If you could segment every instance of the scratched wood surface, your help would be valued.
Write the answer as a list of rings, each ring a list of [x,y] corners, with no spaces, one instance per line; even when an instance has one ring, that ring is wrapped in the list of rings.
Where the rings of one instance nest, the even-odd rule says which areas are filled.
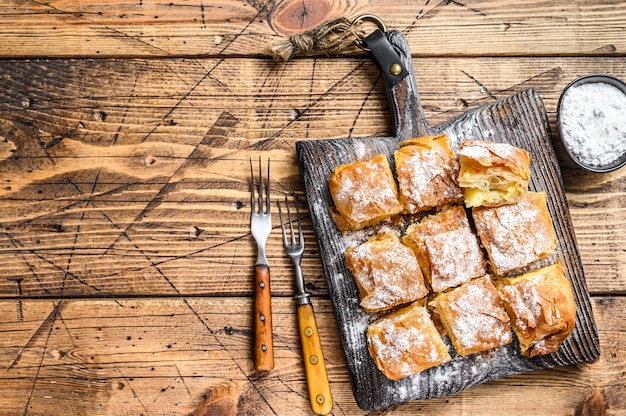
[[[268,42],[334,16],[375,13],[391,28],[402,30],[410,44],[424,112],[432,126],[483,104],[532,87],[542,96],[554,135],[557,99],[567,83],[578,76],[600,72],[626,78],[626,2],[417,1],[410,4],[375,1],[166,1],[129,1],[35,2],[7,1],[0,3],[0,230],[0,369],[0,414],[104,414],[108,415],[239,414],[307,414],[309,410],[297,333],[291,264],[282,251],[277,218],[268,245],[274,303],[276,369],[268,375],[255,374],[252,368],[252,267],[257,253],[249,231],[249,157],[272,157],[272,199],[303,191],[295,155],[295,142],[306,138],[390,136],[392,127],[382,81],[373,62],[356,48],[341,56],[296,59],[285,64],[270,61],[262,54]],[[521,414],[548,415],[585,414],[626,414],[626,349],[623,337],[626,320],[626,170],[603,175],[586,174],[562,162],[563,178],[603,352],[598,362],[516,376],[479,386],[445,398],[405,403],[386,410],[390,414]],[[310,221],[305,219],[304,275],[316,309],[337,415],[364,414],[355,403]]]

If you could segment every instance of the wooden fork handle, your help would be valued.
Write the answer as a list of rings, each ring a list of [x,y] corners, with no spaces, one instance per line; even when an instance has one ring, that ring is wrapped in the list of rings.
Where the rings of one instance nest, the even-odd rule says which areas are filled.
[[[331,392],[324,359],[322,351],[318,329],[312,305],[309,303],[301,305],[298,305],[297,312],[302,349],[309,396],[311,407],[314,413],[322,415],[327,414],[332,410],[333,404]]]
[[[254,366],[255,370],[264,372],[272,370],[274,366],[271,301],[270,282],[270,271],[267,265],[259,264],[255,266],[255,291],[254,324],[255,333],[254,342]]]

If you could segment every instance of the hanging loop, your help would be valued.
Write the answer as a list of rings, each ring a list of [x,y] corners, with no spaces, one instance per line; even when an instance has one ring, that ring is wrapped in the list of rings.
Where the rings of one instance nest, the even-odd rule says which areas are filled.
[[[381,32],[387,32],[387,28],[383,20],[376,15],[368,14],[363,15],[359,16],[353,20],[352,25],[354,26],[358,25],[362,22],[369,21],[374,23]],[[370,48],[366,46],[363,42],[364,37],[357,36],[357,40],[355,42],[356,45],[363,50],[369,52]]]

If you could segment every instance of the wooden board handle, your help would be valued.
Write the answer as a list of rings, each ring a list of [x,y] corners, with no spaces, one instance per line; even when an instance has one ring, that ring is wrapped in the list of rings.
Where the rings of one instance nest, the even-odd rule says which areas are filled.
[[[386,40],[397,54],[403,66],[409,73],[399,82],[390,81],[389,77],[382,76],[385,82],[385,88],[395,129],[395,137],[400,141],[416,137],[435,134],[436,130],[431,128],[424,115],[413,68],[410,48],[407,39],[398,31],[392,30],[384,33]],[[372,49],[387,46],[379,42],[383,39],[375,39],[375,43],[366,45]],[[379,66],[381,71],[386,71],[390,69],[377,61],[376,54],[373,54],[373,59]],[[363,40],[367,43],[368,38]]]
[[[321,346],[319,334],[312,305],[310,303],[298,306],[297,312],[302,349],[310,402],[313,412],[321,415],[330,413],[333,406],[332,396]]]
[[[265,265],[255,265],[255,295],[254,318],[255,339],[254,340],[254,368],[258,371],[271,371],[274,367],[273,339],[272,328],[271,295],[270,286],[270,274],[269,267]]]

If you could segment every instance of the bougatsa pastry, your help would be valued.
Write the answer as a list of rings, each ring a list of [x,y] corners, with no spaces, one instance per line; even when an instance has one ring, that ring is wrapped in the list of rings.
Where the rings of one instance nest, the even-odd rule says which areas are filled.
[[[453,206],[425,218],[420,222],[409,226],[403,239],[404,244],[412,248],[415,252],[425,278],[433,292],[440,292],[452,287],[457,286],[474,278],[485,275],[485,261],[476,236],[472,231],[463,206]]]
[[[543,259],[547,258],[556,253],[556,235],[547,206],[545,193],[528,192],[521,200],[514,204],[495,207],[481,207],[472,209],[472,215],[478,235],[487,253],[492,270],[497,276],[502,276],[516,272],[531,264]]]
[[[349,229],[356,230],[372,225],[401,212],[403,208],[398,199],[397,188],[387,158],[383,153],[368,159],[338,166],[329,178],[329,190],[335,206],[336,212],[331,209],[331,215],[340,230],[344,231]]]
[[[370,354],[379,370],[389,379],[396,380],[413,375],[432,367],[451,361],[447,348],[431,319],[424,302],[419,301],[408,306],[391,313],[370,324],[367,331],[368,347]]]
[[[557,350],[574,328],[576,311],[571,284],[564,274],[562,265],[559,260],[557,263],[513,278],[506,278],[500,279],[495,283],[505,303],[506,309],[511,319],[513,329],[519,341],[521,353],[530,358],[535,356],[548,354]]]
[[[389,233],[381,233],[362,244],[349,249],[345,253],[346,265],[354,277],[359,289],[361,300],[360,304],[367,312],[382,311],[423,298],[428,294],[428,290],[425,286],[423,276],[416,258],[412,250],[403,244],[395,234]]]
[[[488,274],[483,277],[475,279],[447,292],[441,293],[435,297],[432,303],[458,355],[463,356],[509,344],[512,340],[512,335],[509,317],[505,311],[503,302],[500,298],[496,289]]]
[[[459,160],[460,170],[458,180],[459,184],[463,189],[466,207],[485,206],[494,206],[502,204],[516,202],[528,191],[528,184],[530,176],[530,155],[526,150],[504,143],[471,140],[460,143]]]
[[[458,183],[459,166],[446,134],[437,136],[426,136],[407,140],[398,144],[402,147],[394,153],[395,166],[399,187],[400,201],[404,207],[404,211],[413,214],[441,205],[462,201],[463,193]]]

